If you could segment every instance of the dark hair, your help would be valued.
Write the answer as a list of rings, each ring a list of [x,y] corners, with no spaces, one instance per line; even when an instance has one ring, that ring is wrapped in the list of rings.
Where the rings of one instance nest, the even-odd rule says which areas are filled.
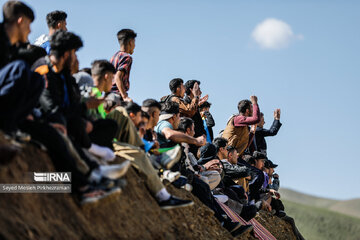
[[[3,22],[6,23],[13,23],[17,21],[17,19],[23,15],[28,18],[33,22],[35,18],[33,10],[28,6],[24,3],[20,1],[7,1],[3,6]]]
[[[227,149],[228,153],[231,153],[235,151],[236,150],[238,150],[236,148],[232,146],[229,146],[225,149]]]
[[[133,113],[133,114],[137,114],[138,112],[142,111],[140,106],[137,103],[133,102],[128,102],[127,104],[126,102],[125,108],[128,114]]]
[[[67,14],[63,11],[55,10],[57,11],[53,11],[47,14],[46,19],[47,24],[49,28],[56,28],[58,23],[61,21],[65,21],[67,17]]]
[[[162,108],[161,109],[162,113],[174,114],[178,114],[179,112],[179,104],[175,102],[169,101],[167,102],[166,102],[162,104]]]
[[[149,114],[147,112],[143,111],[141,113],[141,117],[143,118],[147,118],[149,121],[150,117]]]
[[[29,44],[25,47],[21,47],[18,49],[17,56],[21,59],[25,61],[31,66],[39,59],[47,55],[47,54],[44,48],[37,46]]]
[[[191,91],[191,90],[194,86],[195,83],[199,83],[197,84],[200,85],[200,81],[196,80],[188,80],[185,84],[186,94],[189,95],[190,95]]]
[[[255,165],[256,164],[255,159],[254,157],[250,157],[247,159],[247,163],[251,165]]]
[[[256,160],[261,159],[267,159],[267,158],[266,154],[258,151],[255,151],[253,154],[253,156]]]
[[[238,104],[238,109],[239,113],[245,113],[247,109],[250,109],[251,103],[252,102],[246,99],[245,100],[241,100]]]
[[[79,72],[83,72],[88,73],[91,77],[91,68],[86,67],[81,69],[80,68]]]
[[[161,104],[157,101],[154,99],[147,99],[143,101],[142,106],[150,109],[151,108],[155,107],[159,109],[160,111],[161,109]]]
[[[194,122],[191,118],[186,117],[182,117],[180,120],[180,122],[177,130],[182,132],[186,133],[187,129],[192,127],[191,126],[195,123]]]
[[[264,113],[260,112],[261,117],[265,116],[264,115]]]
[[[51,48],[50,55],[54,55],[57,59],[63,56],[66,51],[74,49],[77,50],[83,46],[83,43],[80,37],[71,32],[60,30],[58,30],[51,36],[50,43]]]
[[[181,86],[181,83],[182,85],[184,81],[180,78],[176,78],[172,79],[169,83],[169,87],[172,93],[175,93],[177,88]]]
[[[218,152],[221,147],[226,147],[227,143],[228,145],[228,140],[224,138],[220,137],[218,137],[213,140],[213,144],[216,146],[217,150]]]
[[[114,67],[109,61],[105,60],[96,60],[92,62],[91,74],[95,76],[100,76],[100,77],[104,76],[107,72],[115,73],[115,69]]]
[[[199,108],[200,110],[204,108],[210,108],[210,107],[212,104],[206,101],[204,103],[199,106]]]
[[[129,29],[121,29],[117,34],[117,38],[120,45],[125,46],[128,44],[131,39],[135,39],[137,36],[137,35],[133,30]]]

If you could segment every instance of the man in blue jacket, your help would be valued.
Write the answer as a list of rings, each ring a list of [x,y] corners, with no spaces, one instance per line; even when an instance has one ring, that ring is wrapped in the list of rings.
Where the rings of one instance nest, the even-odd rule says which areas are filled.
[[[257,151],[262,152],[266,154],[267,150],[267,146],[266,142],[265,137],[270,136],[275,136],[278,132],[280,128],[282,125],[280,122],[280,116],[281,112],[279,108],[274,111],[274,120],[272,125],[270,129],[264,129],[263,127],[265,123],[264,119],[264,115],[265,114],[261,113],[261,118],[259,123],[256,129],[255,137],[256,141],[256,147]]]

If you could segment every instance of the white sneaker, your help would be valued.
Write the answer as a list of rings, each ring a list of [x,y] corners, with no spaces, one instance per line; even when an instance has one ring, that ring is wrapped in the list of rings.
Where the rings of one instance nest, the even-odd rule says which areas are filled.
[[[130,161],[126,161],[120,164],[106,165],[100,165],[99,167],[100,175],[108,178],[114,180],[119,178],[125,175],[131,165],[131,163]]]
[[[116,157],[114,152],[109,148],[107,147],[103,147],[95,144],[91,144],[91,147],[87,150],[91,153],[99,157],[103,160],[107,162],[113,161]]]
[[[180,172],[173,172],[169,170],[165,170],[162,175],[160,179],[163,181],[166,180],[170,182],[171,183],[175,181],[181,176]]]

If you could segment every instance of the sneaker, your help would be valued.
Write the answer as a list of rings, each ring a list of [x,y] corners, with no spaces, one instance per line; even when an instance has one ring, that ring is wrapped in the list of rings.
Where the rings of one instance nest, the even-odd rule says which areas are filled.
[[[172,183],[175,187],[180,188],[186,184],[187,184],[187,178],[185,176],[181,175],[176,181],[172,182]]]
[[[177,208],[191,206],[195,203],[194,202],[190,200],[186,200],[180,199],[176,197],[172,196],[171,195],[169,199],[165,201],[161,201],[159,204],[160,208],[165,210]]]
[[[97,145],[98,144],[91,144],[91,146],[88,150],[90,153],[95,155],[99,157],[103,160],[107,162],[113,161],[116,157],[115,154],[110,148]]]
[[[256,206],[254,205],[244,205],[241,211],[241,212],[240,216],[247,222],[249,221],[256,216],[257,210]]]
[[[99,188],[90,187],[85,191],[81,194],[81,198],[80,203],[83,207],[84,206],[88,204],[95,204],[99,201],[103,199],[108,198],[114,197],[118,195],[122,192],[121,188],[120,188],[116,186],[114,187],[106,189],[108,190],[103,190]]]
[[[174,148],[161,154],[159,159],[160,163],[163,167],[167,169],[171,169],[172,166],[180,160],[181,156],[181,149],[180,145],[176,145]]]
[[[167,181],[171,183],[175,181],[181,176],[180,172],[173,172],[169,170],[165,170],[162,174],[160,178],[163,181]]]
[[[229,231],[231,233],[235,231],[241,227],[241,223],[239,222],[233,222],[230,220],[228,220],[223,223],[223,227]]]
[[[106,165],[100,165],[99,168],[100,174],[105,177],[114,180],[119,178],[125,175],[131,165],[131,162],[127,160],[127,161],[124,162],[120,164]]]
[[[188,184],[186,184],[180,188],[187,190],[185,191],[191,192],[193,190],[193,186],[192,185],[187,183]]]
[[[286,214],[283,210],[279,210],[275,215],[281,218],[285,217],[286,215]]]
[[[31,138],[32,137],[28,134],[19,130],[17,130],[14,136],[15,137],[15,141],[16,140],[23,143],[30,142]]]
[[[244,234],[248,233],[253,230],[253,226],[251,225],[243,225],[241,226],[236,230],[232,232],[231,233],[233,237],[236,237],[241,235]]]

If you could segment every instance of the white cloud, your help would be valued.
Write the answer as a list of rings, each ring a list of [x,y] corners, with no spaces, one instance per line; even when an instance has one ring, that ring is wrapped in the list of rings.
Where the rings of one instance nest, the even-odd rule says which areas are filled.
[[[303,38],[302,34],[295,35],[292,30],[290,25],[283,21],[276,19],[272,18],[268,18],[263,21],[256,26],[252,33],[252,37],[255,41],[261,48],[268,49],[278,49],[287,47],[292,41],[297,40],[302,40]]]

